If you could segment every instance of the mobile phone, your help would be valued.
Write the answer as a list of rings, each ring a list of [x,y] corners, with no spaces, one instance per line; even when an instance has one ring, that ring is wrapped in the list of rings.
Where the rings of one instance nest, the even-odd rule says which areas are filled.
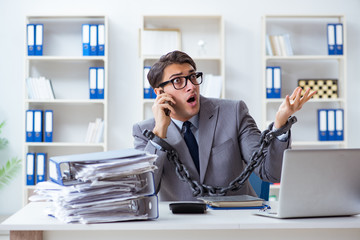
[[[177,202],[171,203],[170,202],[169,207],[173,214],[186,213],[193,213],[191,214],[198,213],[205,213],[207,208],[206,204],[204,202],[190,201],[183,201],[181,202]]]
[[[170,116],[170,111],[171,113],[170,109],[167,108],[165,109],[164,110],[166,116]],[[170,106],[171,104],[171,102],[165,101],[165,103],[169,104]],[[162,90],[160,90],[160,93],[164,93],[164,91]]]

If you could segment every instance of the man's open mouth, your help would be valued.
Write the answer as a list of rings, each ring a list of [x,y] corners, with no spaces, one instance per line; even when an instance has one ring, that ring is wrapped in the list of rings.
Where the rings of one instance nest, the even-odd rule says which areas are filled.
[[[191,103],[195,101],[196,100],[195,96],[191,96],[187,101],[189,103]]]

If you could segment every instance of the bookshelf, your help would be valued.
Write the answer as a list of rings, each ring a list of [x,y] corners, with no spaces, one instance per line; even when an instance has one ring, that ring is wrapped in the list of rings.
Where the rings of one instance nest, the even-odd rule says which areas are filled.
[[[24,79],[24,111],[23,170],[23,203],[26,204],[36,186],[28,186],[26,180],[26,157],[28,152],[47,153],[47,160],[53,156],[103,151],[107,151],[108,118],[108,17],[103,15],[40,15],[26,16],[25,25],[25,50],[24,58],[25,62]],[[53,142],[26,142],[26,111],[35,109],[44,110],[53,110]],[[82,35],[82,24],[105,24],[105,49],[104,56],[83,56]],[[29,77],[39,77],[43,76],[51,80],[55,99],[31,99],[28,95],[26,80]],[[43,56],[29,56],[27,50],[27,24],[43,24],[44,28],[43,35]],[[89,67],[104,67],[104,99],[89,99]],[[104,123],[102,141],[88,144],[85,140],[89,124],[97,118],[101,118]]]
[[[346,41],[346,24],[344,15],[264,15],[262,18],[262,67],[263,71],[262,80],[262,117],[262,124],[265,129],[274,118],[277,110],[287,94],[291,94],[298,84],[298,79],[338,79],[338,97],[334,99],[312,99],[296,114],[298,121],[292,129],[293,148],[341,148],[347,146],[347,140],[348,136],[347,131],[347,97],[346,90],[347,86],[346,67]],[[344,141],[318,141],[318,120],[317,109],[335,109],[340,108],[344,110]],[[266,37],[270,35],[280,35],[289,33],[291,45],[293,50],[293,55],[279,56],[271,56],[266,50]],[[327,23],[343,23],[343,55],[328,55],[327,34]],[[267,98],[266,93],[266,66],[281,66],[281,98],[275,99]]]
[[[142,17],[142,24],[139,35],[139,52],[141,76],[141,81],[140,86],[142,86],[141,90],[142,102],[142,118],[144,119],[152,117],[151,107],[155,99],[150,99],[144,98],[144,83],[147,79],[144,73],[144,67],[153,65],[160,57],[170,51],[162,52],[158,54],[147,54],[144,49],[144,44],[143,37],[144,31],[152,30],[167,31],[165,30],[175,31],[179,34],[176,40],[175,49],[169,50],[180,50],[185,52],[191,56],[197,65],[197,70],[201,71],[205,74],[210,74],[221,77],[222,81],[221,98],[225,98],[225,78],[224,55],[224,21],[222,16],[216,15],[175,15],[171,16],[163,15],[146,15]],[[206,75],[203,80],[206,81]]]

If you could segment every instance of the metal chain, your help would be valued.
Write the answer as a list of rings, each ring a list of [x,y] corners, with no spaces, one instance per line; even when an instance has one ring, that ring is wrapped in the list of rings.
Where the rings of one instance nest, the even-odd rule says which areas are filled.
[[[268,128],[261,133],[260,142],[260,146],[258,150],[253,153],[250,159],[250,163],[248,164],[240,175],[232,181],[231,181],[229,185],[225,187],[213,186],[202,184],[197,181],[192,179],[188,170],[184,164],[181,161],[176,150],[164,140],[156,136],[152,131],[146,130],[143,131],[143,135],[153,142],[154,142],[158,149],[167,153],[167,159],[175,165],[175,170],[178,177],[183,181],[189,184],[192,190],[194,197],[207,196],[221,196],[225,195],[228,191],[236,191],[240,189],[248,179],[255,168],[259,166],[262,162],[265,157],[264,149],[268,147],[273,139],[278,136],[283,134],[289,131],[292,125],[297,122],[296,116],[291,116],[285,125],[279,129],[275,130],[272,130],[273,126],[273,123],[270,124]]]

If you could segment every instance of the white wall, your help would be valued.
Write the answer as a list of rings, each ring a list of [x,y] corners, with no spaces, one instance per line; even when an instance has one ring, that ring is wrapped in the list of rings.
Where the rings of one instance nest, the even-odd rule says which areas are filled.
[[[357,125],[360,116],[358,109],[359,100],[358,95],[360,70],[359,66],[360,42],[360,18],[359,14],[360,6],[360,0],[304,0],[300,1],[284,0],[259,0],[249,1],[229,0],[225,1],[211,0],[184,0],[180,1],[164,0],[134,0],[130,1],[120,0],[65,0],[59,1],[37,0],[0,0],[0,122],[6,120],[7,124],[0,137],[6,137],[11,144],[4,150],[0,150],[0,166],[11,156],[22,156],[23,122],[23,94],[25,17],[27,15],[42,15],[69,13],[78,14],[96,13],[108,15],[109,21],[109,150],[128,147],[132,147],[132,124],[141,120],[141,97],[140,64],[138,56],[138,30],[141,25],[141,16],[145,14],[181,14],[216,14],[223,15],[225,22],[225,53],[227,85],[226,90],[226,96],[231,99],[244,99],[257,122],[261,121],[261,53],[260,48],[261,26],[261,16],[265,14],[345,14],[348,28],[348,101],[349,121],[348,125],[349,141],[349,147],[360,147],[360,141],[357,137],[360,133],[360,129]],[[0,191],[0,214],[10,214],[22,207],[21,172],[14,181]]]

